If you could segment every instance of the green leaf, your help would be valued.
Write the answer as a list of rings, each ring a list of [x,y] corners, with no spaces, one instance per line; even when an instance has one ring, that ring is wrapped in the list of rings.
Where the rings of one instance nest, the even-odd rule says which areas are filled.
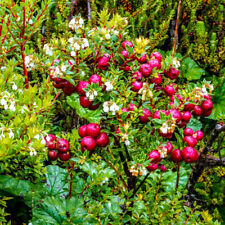
[[[183,76],[189,80],[197,80],[201,78],[201,76],[205,74],[205,71],[197,65],[197,63],[189,57],[185,59],[184,59],[182,63],[182,68]]]
[[[191,118],[189,123],[188,123],[187,127],[192,129],[194,132],[198,130],[201,130],[202,126],[202,123],[198,120],[194,118]]]
[[[91,123],[99,123],[101,119],[101,109],[98,109],[93,111],[83,108],[80,104],[79,99],[79,95],[75,94],[72,95],[67,97],[67,103],[74,109],[75,109],[77,114],[82,118],[86,119],[87,120]]]

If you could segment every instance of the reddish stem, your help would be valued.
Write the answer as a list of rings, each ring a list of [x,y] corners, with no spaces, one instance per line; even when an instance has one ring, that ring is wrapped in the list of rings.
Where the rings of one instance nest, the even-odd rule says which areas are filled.
[[[29,83],[27,69],[25,63],[25,58],[24,49],[25,51],[24,45],[21,45],[21,52],[23,64],[23,69],[25,80],[25,88],[28,89],[29,87]]]

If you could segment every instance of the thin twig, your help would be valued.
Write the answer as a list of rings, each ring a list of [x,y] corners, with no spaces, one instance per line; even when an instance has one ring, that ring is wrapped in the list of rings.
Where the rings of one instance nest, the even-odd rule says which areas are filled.
[[[175,190],[176,189],[177,191],[179,184],[180,170],[180,165],[178,162],[177,167],[177,177]]]

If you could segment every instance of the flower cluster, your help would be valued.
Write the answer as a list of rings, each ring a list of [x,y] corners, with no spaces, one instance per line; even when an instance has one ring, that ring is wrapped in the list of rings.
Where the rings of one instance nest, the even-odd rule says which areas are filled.
[[[103,111],[107,113],[111,111],[114,116],[118,110],[119,112],[119,108],[120,109],[118,105],[114,102],[106,101],[108,102],[104,102],[103,105]]]
[[[133,166],[132,164],[130,171],[132,174],[132,176],[137,176],[135,177],[139,176],[137,175],[144,176],[147,174],[147,170],[146,169],[143,165],[139,164],[134,164]]]
[[[15,111],[16,111],[15,105],[15,101],[13,101],[11,97],[9,92],[5,91],[3,94],[3,96],[0,102],[1,105],[4,106],[5,111],[6,110],[10,110],[14,112]],[[15,86],[14,87],[15,89]]]
[[[35,64],[34,63],[34,56],[32,55],[27,55],[29,56],[25,56],[25,64],[27,68],[34,68]]]
[[[43,49],[47,55],[52,56],[53,54],[53,48],[49,46],[51,45],[48,43],[49,44],[45,44],[43,48]]]
[[[70,38],[69,38],[68,42],[70,43],[70,47],[72,48],[71,56],[75,56],[76,55],[76,51],[78,51],[82,49],[84,49],[88,47],[89,47],[89,43],[87,38],[81,38],[79,39],[72,37]]]
[[[113,90],[113,86],[111,82],[109,81],[107,81],[106,83],[105,81],[106,91],[110,91]]]
[[[13,140],[14,136],[14,132],[13,134],[12,129],[7,128],[3,127],[1,129],[0,127],[1,132],[0,136],[0,140],[4,139],[6,136],[5,136],[7,132],[9,138],[12,138]]]
[[[86,97],[91,101],[93,101],[96,96],[98,95],[97,91],[96,91],[93,89],[92,89],[86,93]]]
[[[69,22],[69,28],[73,30],[78,30],[76,29],[82,28],[82,27],[84,24],[84,20],[79,16],[74,18]]]

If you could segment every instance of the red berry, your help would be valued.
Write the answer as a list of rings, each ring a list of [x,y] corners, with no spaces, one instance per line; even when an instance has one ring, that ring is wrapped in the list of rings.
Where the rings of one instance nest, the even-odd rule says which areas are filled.
[[[206,117],[210,116],[212,112],[212,110],[206,110],[208,111],[203,111],[203,116]]]
[[[187,103],[189,104],[184,105],[184,110],[187,111],[191,112],[194,108],[195,105],[191,103]]]
[[[172,118],[175,118],[176,119],[176,123],[179,123],[180,122],[182,117],[181,118],[181,113],[176,109],[171,109],[170,108],[169,113],[172,113]]]
[[[129,58],[129,52],[127,50],[123,50],[120,54],[126,59]]]
[[[129,41],[125,40],[126,41],[122,42],[122,46],[125,50],[126,49],[126,45],[130,47],[131,49],[133,47],[133,43]]]
[[[64,84],[64,88],[62,89],[65,95],[69,96],[76,91],[76,87],[74,85],[67,81],[66,81],[62,84]]]
[[[148,154],[148,159],[152,159],[151,162],[152,163],[157,163],[161,158],[160,153],[156,150],[154,150]]]
[[[159,167],[157,166],[159,165],[151,163],[149,164],[151,165],[147,166],[147,170],[150,172],[155,170]]]
[[[149,65],[150,65],[152,69],[155,68],[158,70],[162,69],[161,68],[161,62],[156,59],[152,59],[149,61]]]
[[[199,130],[197,130],[193,135],[193,137],[197,139],[198,140],[202,140],[204,136],[203,132]]]
[[[89,78],[89,82],[92,83],[99,84],[100,87],[102,84],[101,77],[99,76],[100,75],[94,74]]]
[[[140,81],[134,81],[136,82],[132,82],[131,85],[132,86],[131,90],[135,92],[137,92],[143,87],[143,83]]]
[[[84,125],[80,127],[78,131],[79,136],[81,137],[85,137],[86,135],[86,131],[87,127],[88,126]]]
[[[210,100],[205,100],[205,102],[204,100],[201,106],[201,107],[204,111],[208,111],[213,109],[213,102]]]
[[[170,154],[172,152],[173,148],[173,146],[171,142],[167,142],[166,149],[167,147],[167,154]]]
[[[85,96],[80,96],[80,104],[83,108],[87,108],[90,107],[90,106],[92,102]]]
[[[192,136],[193,134],[193,130],[190,128],[185,128],[184,131],[184,136]]]
[[[158,60],[160,63],[162,60],[162,55],[158,52],[154,52],[150,55],[150,59],[154,59],[154,58]]]
[[[69,150],[69,142],[66,140],[61,138],[59,139],[58,140],[56,144],[56,149],[60,151],[61,152],[65,152]]]
[[[55,149],[56,144],[55,143],[57,139],[57,137],[56,136],[52,134],[48,134],[48,135],[44,137],[45,143],[46,143],[46,147],[49,149]]]
[[[179,70],[178,70],[174,68],[170,68],[168,71],[164,71],[165,76],[173,80],[173,79],[177,79],[179,75]]]
[[[211,100],[211,96],[209,95],[204,95],[204,98],[208,100]]]
[[[171,157],[172,161],[176,163],[178,163],[182,161],[183,159],[181,153],[182,152],[178,149],[176,149],[172,152]]]
[[[159,111],[155,111],[153,115],[153,119],[160,119],[160,112],[166,115],[168,115],[167,111],[163,110],[157,110]]]
[[[195,147],[197,144],[197,140],[192,136],[186,136],[183,138],[183,142],[186,142],[188,146],[193,147]]]
[[[203,112],[201,107],[197,105],[195,105],[193,109],[193,115],[196,116],[201,116]]]
[[[128,108],[130,111],[134,111],[135,107],[136,108],[138,107],[134,104],[130,103],[128,107]]]
[[[143,116],[140,116],[139,118],[141,123],[145,123],[149,122],[149,118],[151,117],[151,112],[149,110],[145,109],[143,109]]]
[[[142,64],[139,69],[139,70],[142,74],[144,77],[149,77],[151,75],[152,71],[152,69],[150,65],[146,63],[147,64]]]
[[[99,109],[100,103],[98,103],[94,105],[93,106],[93,102],[91,102],[91,105],[87,108],[90,110],[96,110],[98,107]]]
[[[52,150],[48,152],[48,156],[49,160],[53,161],[57,159],[58,155],[57,151],[56,150]]]
[[[191,113],[188,111],[186,111],[182,113],[182,121],[187,122],[189,122],[191,118]]]
[[[96,144],[100,147],[106,147],[107,146],[109,142],[109,138],[107,134],[103,132],[101,133],[100,134],[96,140]]]
[[[197,161],[199,156],[198,153],[194,148],[190,147],[185,147],[182,151],[182,156],[183,158],[186,163],[192,163]]]
[[[150,78],[150,83],[153,83],[159,85],[162,83],[162,78],[160,72],[159,74],[158,72],[157,77],[155,77],[151,79]]]
[[[144,54],[139,58],[138,57],[138,62],[141,63],[145,63],[147,60],[147,56],[148,55]]]
[[[111,56],[107,54],[104,54],[103,57],[102,57],[99,59],[97,68],[102,70],[106,70],[108,68],[109,64],[109,63]]]
[[[165,165],[160,165],[160,168],[161,172],[166,172],[167,169],[166,169]]]
[[[142,72],[137,71],[132,74],[132,78],[136,79],[137,81],[141,81],[143,77],[141,73]]]
[[[68,161],[71,157],[70,153],[68,152],[62,152],[64,153],[59,153],[59,155],[58,155],[60,159],[60,160],[64,161]]]
[[[175,93],[175,91],[173,87],[169,85],[167,85],[164,89],[166,95],[169,96],[173,96]]]
[[[89,83],[86,81],[80,81],[76,87],[76,90],[79,95],[84,96],[86,95],[84,94],[86,94],[84,89],[88,87],[87,86]]]
[[[100,127],[99,125],[95,123],[90,123],[92,124],[88,124],[86,128],[86,132],[87,136],[94,137],[92,138],[97,138],[99,136],[100,132]]]
[[[84,152],[85,150],[90,151],[90,152],[94,150],[96,146],[96,142],[95,141],[92,137],[88,136],[85,137],[84,136],[81,142],[81,151]]]

